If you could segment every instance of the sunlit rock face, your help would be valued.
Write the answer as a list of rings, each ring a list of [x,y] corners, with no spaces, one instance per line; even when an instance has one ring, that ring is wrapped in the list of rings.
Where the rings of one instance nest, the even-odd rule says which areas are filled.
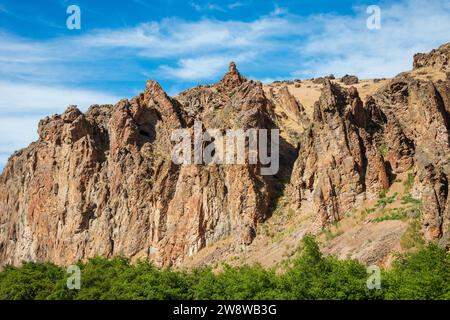
[[[252,243],[260,223],[270,218],[280,196],[299,214],[307,208],[314,212],[317,229],[344,218],[346,212],[357,207],[391,185],[397,174],[411,170],[415,177],[411,193],[423,201],[422,232],[427,240],[438,239],[442,245],[448,245],[450,220],[449,175],[449,140],[450,80],[448,76],[449,44],[428,54],[415,55],[413,72],[400,74],[363,102],[356,87],[343,87],[337,80],[323,79],[320,98],[315,104],[312,114],[308,116],[303,105],[286,89],[265,93],[262,83],[243,78],[233,62],[222,80],[212,85],[198,86],[170,98],[155,81],[148,81],[144,92],[130,100],[122,100],[115,105],[94,105],[84,114],[72,105],[63,114],[42,120],[39,124],[39,139],[10,158],[0,178],[0,265],[19,264],[23,261],[51,261],[63,265],[97,256],[109,257],[121,255],[135,259],[149,259],[159,266],[180,265],[189,257],[211,244],[226,240],[233,244],[226,250],[236,250]],[[249,164],[215,165],[176,165],[171,158],[174,145],[170,135],[177,129],[191,129],[199,120],[205,129],[280,129],[279,156],[281,166],[275,175],[261,175],[260,165]],[[414,71],[436,69],[447,74],[446,79],[430,80],[414,77]]]

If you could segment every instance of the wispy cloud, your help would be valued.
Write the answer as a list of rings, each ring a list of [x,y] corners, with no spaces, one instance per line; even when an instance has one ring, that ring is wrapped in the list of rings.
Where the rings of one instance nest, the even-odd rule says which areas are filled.
[[[270,16],[278,16],[283,15],[288,13],[288,9],[280,7],[278,4],[275,4],[274,10],[270,13]]]
[[[243,72],[266,80],[284,77],[311,77],[333,73],[338,76],[349,73],[365,78],[392,76],[411,67],[412,55],[417,52],[425,52],[443,43],[450,41],[450,2],[442,0],[405,0],[395,3],[381,3],[382,26],[380,30],[369,30],[366,26],[367,15],[364,7],[356,8],[354,14],[343,16],[333,14],[300,16],[276,5],[271,12],[252,20],[221,20],[203,17],[195,21],[176,18],[167,18],[118,29],[100,29],[78,35],[62,36],[39,41],[21,37],[0,30],[0,111],[1,119],[15,124],[13,128],[5,125],[1,135],[5,137],[16,128],[21,128],[25,140],[16,140],[10,146],[5,138],[0,139],[0,154],[24,145],[36,128],[25,122],[20,122],[19,114],[35,121],[34,117],[62,111],[69,104],[87,105],[92,103],[113,102],[119,98],[114,95],[91,90],[69,88],[82,88],[87,82],[94,83],[117,81],[142,81],[142,75],[167,80],[170,93],[196,81],[215,81],[224,72],[229,61],[235,59]],[[222,9],[230,10],[246,3],[237,2],[219,5]],[[133,0],[143,5],[150,3],[143,0]]]
[[[6,33],[0,33],[0,40],[3,44],[0,48],[0,79],[31,82],[37,79],[42,83],[51,84],[70,81],[74,82],[111,80],[135,80],[136,75],[140,74],[138,62],[153,61],[166,61],[152,71],[171,70],[188,65],[193,58],[211,61],[220,56],[227,59],[240,57],[251,52],[258,52],[254,59],[265,59],[267,54],[274,51],[290,53],[294,53],[295,43],[292,38],[306,33],[301,25],[282,18],[266,16],[249,22],[233,21],[223,21],[205,18],[194,22],[171,18],[164,19],[159,22],[147,22],[131,28],[113,29],[100,29],[83,36],[61,37],[39,42],[17,37]],[[196,77],[190,80],[209,80],[218,74],[205,68],[195,73]],[[187,80],[185,76],[179,80]],[[115,64],[115,68],[109,67]]]
[[[161,65],[159,76],[163,78],[175,78],[183,80],[199,80],[210,79],[219,76],[227,66],[229,62],[233,61],[239,64],[244,63],[252,59],[256,56],[256,52],[246,52],[248,53],[243,53],[233,56],[234,55],[204,56],[196,58],[182,59],[178,62],[176,67],[172,67],[165,65]]]
[[[196,58],[180,59],[175,67],[164,65],[160,66],[160,76],[164,77],[173,78],[177,78],[183,80],[201,80],[206,78],[210,78],[215,76],[225,67],[227,63],[227,59],[221,56],[217,57],[206,57]]]
[[[247,4],[242,2],[236,1],[238,2],[234,2],[227,5],[228,8],[230,9],[234,9],[240,7],[246,6]]]
[[[248,5],[246,4],[248,3],[238,1],[226,4],[221,4],[213,3],[209,2],[205,4],[201,4],[197,2],[193,1],[192,1],[188,4],[197,11],[199,12],[210,11],[217,11],[224,12]]]
[[[300,16],[295,15],[278,6],[270,13],[252,21],[220,20],[205,18],[195,21],[188,21],[176,18],[166,18],[159,21],[152,21],[128,28],[114,29],[100,29],[80,36],[60,37],[40,42],[16,37],[10,34],[0,33],[0,79],[7,79],[31,81],[39,77],[40,82],[51,83],[69,79],[76,81],[129,78],[138,73],[138,62],[152,61],[158,65],[151,71],[168,70],[168,74],[181,75],[184,80],[191,73],[198,79],[208,79],[218,74],[205,68],[203,72],[187,72],[177,73],[172,71],[196,65],[192,61],[210,61],[213,66],[218,65],[216,57],[235,57],[248,52],[256,53],[252,60],[245,63],[256,67],[258,63],[261,71],[272,72],[276,70],[285,74],[292,66],[296,66],[293,75],[311,76],[333,72],[337,74],[354,73],[367,77],[392,75],[411,65],[411,55],[417,51],[425,51],[449,40],[448,32],[450,25],[450,3],[446,1],[411,0],[392,4],[381,5],[382,21],[382,30],[367,30],[366,25],[367,14],[364,7],[356,9],[356,14],[349,16],[327,15]],[[116,68],[106,68],[113,63]]]
[[[201,52],[213,52],[220,50],[239,49],[243,51],[250,47],[256,48],[263,46],[267,48],[276,43],[280,44],[280,39],[292,36],[306,34],[304,30],[292,28],[296,26],[306,26],[294,21],[272,17],[264,17],[250,22],[232,21],[223,21],[206,18],[193,22],[172,18],[164,19],[159,22],[149,22],[136,27],[117,30],[100,30],[78,40],[78,44],[86,47],[105,48],[120,48],[136,49],[138,54],[149,58],[174,57],[182,55],[189,55],[194,56]]]
[[[426,52],[450,40],[450,1],[433,1],[411,0],[389,5],[381,5],[381,30],[368,30],[366,26],[366,7],[356,8],[358,14],[354,17],[328,16],[316,16],[309,19],[309,23],[322,26],[319,32],[310,35],[305,43],[299,49],[299,55],[305,59],[294,75],[301,76],[317,76],[332,73],[339,75],[347,73],[352,73],[364,78],[387,77],[393,76],[412,67],[412,56],[418,52]]]
[[[225,12],[226,10],[221,6],[217,4],[212,3],[200,4],[192,1],[188,4],[197,11],[220,11]]]
[[[78,105],[80,109],[85,109],[92,104],[99,103],[114,103],[120,100],[120,97],[110,94],[99,92],[93,90],[77,89],[55,86],[49,87],[40,85],[28,84],[21,84],[3,81],[0,81],[0,115],[4,116],[8,114],[35,114],[44,115],[50,113],[63,112],[68,105],[73,104]]]
[[[91,104],[101,104],[116,103],[119,99],[119,97],[105,93],[88,90],[59,87],[48,87],[39,85],[21,84],[0,81],[0,168],[2,168],[10,154],[14,151],[22,148],[37,138],[37,129],[38,121],[48,115],[56,113],[61,113],[71,104],[77,105],[82,110],[86,110]]]
[[[450,27],[450,4],[445,1],[434,1],[412,0],[398,3],[381,5],[382,25],[381,30],[369,30],[366,26],[367,15],[364,7],[356,8],[355,16],[317,15],[302,17],[289,13],[286,9],[276,6],[270,14],[249,22],[235,21],[223,21],[204,18],[195,22],[176,19],[164,19],[159,22],[150,22],[131,28],[116,30],[100,30],[79,40],[82,47],[117,48],[132,50],[138,56],[151,59],[165,58],[172,60],[164,63],[157,69],[167,71],[166,76],[173,76],[182,80],[210,79],[218,74],[217,69],[227,62],[219,62],[216,57],[234,57],[246,52],[256,52],[253,61],[245,61],[248,66],[255,67],[264,65],[268,72],[273,72],[275,67],[284,74],[290,72],[292,76],[309,77],[332,73],[339,75],[353,73],[365,78],[392,76],[410,67],[413,54],[420,51],[427,51],[440,44],[449,41],[448,31]]]
[[[32,141],[37,140],[37,128],[39,117],[33,116],[26,117],[20,116],[0,116],[0,172],[7,160],[12,153],[28,145]]]

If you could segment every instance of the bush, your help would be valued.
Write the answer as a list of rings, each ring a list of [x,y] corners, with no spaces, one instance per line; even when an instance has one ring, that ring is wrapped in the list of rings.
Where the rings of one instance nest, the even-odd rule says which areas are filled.
[[[260,266],[244,266],[235,268],[225,264],[223,272],[215,274],[209,269],[204,269],[193,273],[193,298],[203,300],[209,299],[216,300],[246,300],[275,299],[280,298],[279,287],[277,282],[277,278],[274,271],[270,270],[266,270]]]
[[[283,291],[286,299],[362,299],[368,297],[368,290],[366,284],[367,274],[364,266],[355,261],[339,261],[334,258],[325,258],[323,257],[317,244],[312,237],[306,237],[303,241],[303,248],[298,258],[294,260],[292,267],[282,277]]]
[[[232,267],[224,264],[222,271],[216,272],[207,267],[195,269],[189,272],[176,271],[169,269],[159,269],[147,262],[130,263],[128,259],[118,257],[113,259],[95,258],[85,263],[79,263],[82,277],[80,290],[69,290],[66,286],[68,275],[65,269],[50,263],[25,263],[20,267],[6,267],[0,274],[0,299],[111,299],[152,299],[192,299],[201,300],[218,299],[222,300],[261,299],[450,299],[450,256],[445,250],[434,245],[425,246],[417,252],[398,256],[391,270],[382,270],[381,290],[368,290],[366,282],[368,277],[365,266],[353,260],[340,261],[335,258],[323,256],[314,238],[307,235],[303,240],[296,256],[286,262],[284,272],[279,273],[256,266],[248,266]]]
[[[379,193],[379,199],[378,199],[376,204],[374,205],[377,207],[382,207],[386,206],[386,205],[394,202],[396,197],[397,197],[397,192],[395,192],[392,196],[388,196],[386,195],[386,191],[383,191]]]
[[[36,300],[46,299],[51,293],[55,291],[57,282],[63,278],[64,278],[64,272],[62,269],[51,263],[40,263],[26,262],[19,268],[9,266],[5,267],[4,271],[0,273],[0,299],[5,300]]]
[[[386,282],[385,299],[450,299],[450,258],[448,253],[443,249],[433,244],[415,253],[406,254],[398,257],[391,271],[385,273]]]

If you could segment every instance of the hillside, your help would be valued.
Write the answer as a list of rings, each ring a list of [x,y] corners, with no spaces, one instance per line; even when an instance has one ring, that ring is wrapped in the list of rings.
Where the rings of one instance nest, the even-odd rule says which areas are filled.
[[[94,105],[84,114],[72,105],[62,114],[46,118],[39,123],[39,140],[11,156],[0,178],[0,265],[19,264],[23,261],[49,261],[62,265],[99,256],[107,258],[122,255],[134,260],[147,259],[159,266],[193,267],[223,261],[235,264],[258,262],[266,266],[273,266],[292,255],[302,237],[308,233],[317,234],[324,252],[341,258],[354,258],[365,264],[389,264],[393,252],[415,250],[427,242],[435,242],[448,249],[450,236],[449,158],[450,152],[450,43],[427,54],[416,54],[412,69],[391,79],[358,80],[351,77],[336,79],[332,77],[267,84],[244,78],[232,62],[222,80],[214,84],[195,87],[170,98],[156,81],[148,81],[144,92],[130,100],[123,99],[115,105]],[[261,175],[260,164],[206,165],[176,165],[171,158],[174,145],[170,136],[175,129],[193,129],[195,121],[201,121],[204,129],[280,129],[280,170],[274,175]]]

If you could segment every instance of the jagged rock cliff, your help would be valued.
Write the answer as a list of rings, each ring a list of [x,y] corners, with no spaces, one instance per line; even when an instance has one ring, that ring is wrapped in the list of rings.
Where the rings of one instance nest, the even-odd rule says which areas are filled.
[[[244,79],[231,64],[230,70],[220,82],[212,86],[201,86],[182,93],[175,98],[169,98],[156,82],[148,81],[145,92],[129,101],[123,100],[114,106],[92,106],[85,115],[74,107],[69,107],[64,114],[43,120],[39,125],[39,140],[13,156],[4,170],[0,181],[0,262],[17,264],[23,260],[49,260],[64,264],[96,255],[110,256],[119,254],[134,258],[150,258],[160,265],[172,265],[195,253],[209,243],[233,234],[240,243],[250,243],[254,236],[258,222],[268,217],[270,206],[277,194],[277,177],[262,177],[255,165],[204,166],[200,165],[178,166],[172,163],[170,156],[172,152],[171,132],[177,128],[191,127],[194,119],[202,120],[204,127],[224,129],[238,127],[271,128],[273,124],[267,112],[267,101],[264,96],[262,84]]]
[[[84,114],[71,105],[64,113],[41,121],[39,125],[39,140],[11,156],[0,178],[0,264],[18,264],[24,260],[50,260],[62,265],[99,255],[109,257],[116,255],[150,259],[160,266],[178,265],[210,244],[230,238],[239,246],[251,244],[258,231],[258,224],[270,218],[277,201],[282,195],[297,212],[313,211],[318,229],[343,218],[347,212],[361,205],[392,184],[397,174],[408,171],[414,172],[413,195],[424,203],[421,221],[423,234],[428,241],[436,239],[448,246],[450,222],[449,172],[450,110],[449,48],[448,44],[428,54],[419,54],[414,57],[414,70],[397,76],[362,102],[357,88],[341,86],[337,81],[327,79],[323,81],[320,97],[309,116],[301,102],[286,89],[266,92],[261,83],[243,78],[232,63],[227,74],[217,84],[195,87],[170,98],[156,82],[148,80],[145,92],[130,100],[123,100],[115,105],[94,105]],[[280,171],[274,176],[261,176],[258,165],[176,165],[171,160],[173,145],[171,134],[175,129],[192,128],[195,121],[201,121],[204,127],[223,130],[231,128],[280,128]],[[423,78],[431,69],[438,73],[438,77]]]

